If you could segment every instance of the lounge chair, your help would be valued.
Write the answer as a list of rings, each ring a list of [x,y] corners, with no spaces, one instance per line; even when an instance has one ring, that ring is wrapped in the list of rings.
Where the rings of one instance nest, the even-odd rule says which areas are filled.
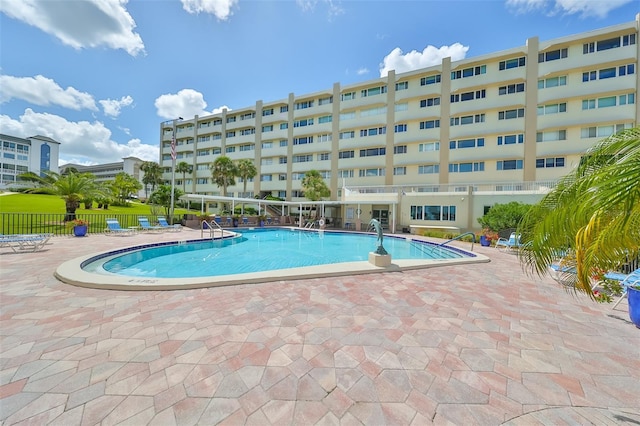
[[[499,238],[496,243],[495,246],[496,249],[503,251],[511,252],[516,251],[520,248],[520,236],[515,233],[511,233],[509,239],[503,238]]]
[[[248,218],[246,217],[242,217],[242,223],[244,226],[248,226],[249,224]]]
[[[11,235],[0,235],[0,247],[5,248],[3,247],[11,248],[14,252],[27,251],[36,252],[43,248],[46,243],[48,242],[52,235],[53,234],[15,234]]]
[[[226,220],[226,225],[227,227],[231,227],[232,225],[232,219],[231,217],[227,217]]]
[[[144,217],[138,217],[138,221],[140,225],[140,227],[143,231],[154,232],[160,232],[164,231],[164,228],[160,226],[152,226],[149,221],[148,218]]]
[[[613,309],[619,304],[626,295],[628,291],[628,288],[634,285],[640,285],[640,267],[630,273],[626,274],[615,272],[610,272],[604,275],[604,279],[609,279],[619,281],[623,289],[623,293],[614,304],[611,309]]]
[[[170,231],[177,232],[181,231],[182,229],[181,225],[179,224],[170,225],[167,221],[165,217],[158,217],[158,220],[159,226],[166,230]]]
[[[117,219],[106,219],[107,227],[105,231],[106,235],[110,235],[129,236],[134,235],[138,230],[134,228],[122,228],[119,223]]]

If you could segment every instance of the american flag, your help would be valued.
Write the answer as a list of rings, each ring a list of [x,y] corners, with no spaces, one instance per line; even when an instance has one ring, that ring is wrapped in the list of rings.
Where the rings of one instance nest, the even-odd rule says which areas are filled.
[[[171,156],[172,160],[175,160],[176,158],[176,143],[175,134],[173,134],[171,144]]]

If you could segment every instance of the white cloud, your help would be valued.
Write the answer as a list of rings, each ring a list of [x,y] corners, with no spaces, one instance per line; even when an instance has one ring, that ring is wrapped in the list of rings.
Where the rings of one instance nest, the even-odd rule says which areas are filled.
[[[0,75],[0,87],[2,87],[0,94],[0,104],[8,102],[12,99],[21,99],[33,104],[43,106],[56,105],[75,110],[87,109],[92,110],[98,110],[92,95],[78,90],[72,87],[62,88],[53,80],[40,75],[33,77],[17,77],[4,75]]]
[[[506,0],[506,5],[517,13],[527,13],[535,11],[540,11],[552,16],[558,14],[565,14],[567,15],[578,14],[582,17],[586,17],[593,16],[603,18],[607,16],[610,11],[631,2],[633,0]]]
[[[452,61],[464,59],[469,48],[459,43],[455,43],[450,46],[443,46],[439,48],[429,45],[421,52],[414,50],[405,54],[400,48],[396,47],[385,57],[380,65],[380,77],[385,77],[390,70],[394,70],[399,73],[440,64],[445,57],[451,57]]]
[[[240,0],[181,0],[184,10],[191,14],[197,14],[202,12],[215,15],[218,20],[226,20],[233,14],[232,9],[238,2]]]
[[[157,161],[159,155],[158,146],[144,144],[137,138],[130,139],[126,144],[119,144],[111,139],[111,131],[98,121],[91,122],[85,121],[71,122],[62,117],[46,113],[38,113],[28,108],[17,121],[6,115],[0,115],[0,127],[5,133],[21,137],[27,137],[37,135],[47,136],[61,143],[60,148],[60,164],[69,162],[72,157],[82,164],[101,164],[109,162],[117,162],[127,156],[134,156],[147,161]]]
[[[139,34],[133,32],[136,26],[135,22],[124,6],[129,0],[61,0],[57,1],[45,0],[1,0],[0,5],[0,11],[10,17],[24,22],[58,38],[61,42],[76,49],[89,48],[104,46],[114,49],[122,49],[133,56],[144,53],[144,45]]]
[[[196,115],[203,116],[219,113],[224,109],[232,110],[226,106],[222,106],[211,111],[204,110],[207,106],[202,94],[192,89],[182,89],[176,94],[165,94],[158,97],[155,101],[155,106],[159,117],[169,120],[179,117],[189,118]]]
[[[99,103],[103,106],[104,114],[113,117],[119,116],[122,107],[130,106],[133,102],[133,97],[126,95],[128,96],[124,96],[119,100],[111,100],[113,99],[100,100]]]
[[[365,67],[358,69],[356,73],[358,74],[356,75],[364,75],[369,73],[369,69],[368,69]]]
[[[344,10],[341,6],[340,1],[328,0],[321,0],[321,3],[327,5],[328,11],[327,11],[329,22],[335,17],[344,14]],[[305,12],[314,12],[317,4],[319,3],[319,0],[296,0],[296,4]]]

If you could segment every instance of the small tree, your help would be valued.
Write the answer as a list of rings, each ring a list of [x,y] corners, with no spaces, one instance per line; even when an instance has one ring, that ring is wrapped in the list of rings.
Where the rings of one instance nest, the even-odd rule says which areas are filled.
[[[226,196],[228,186],[235,185],[235,177],[238,175],[236,166],[230,158],[226,156],[219,156],[214,162],[210,168],[213,182],[220,188],[222,189],[222,196]],[[227,208],[225,202],[225,211]]]
[[[114,181],[110,183],[115,197],[118,201],[118,205],[126,205],[131,194],[135,193],[141,189],[142,189],[142,184],[132,176],[124,172],[121,172],[116,175]]]
[[[331,193],[329,189],[321,175],[317,170],[311,170],[307,172],[302,180],[302,186],[304,193],[305,197],[311,201],[318,201],[325,197],[329,197]],[[317,208],[316,210],[316,216],[317,214]]]
[[[237,176],[243,180],[243,193],[246,194],[248,180],[256,176],[257,170],[252,160],[246,159],[241,159],[236,163]],[[244,202],[242,205],[242,214],[244,214]]]
[[[477,219],[479,223],[482,227],[490,230],[496,232],[506,229],[516,229],[531,207],[531,205],[513,201],[506,204],[494,204],[484,216]]]
[[[187,173],[191,174],[193,170],[193,167],[187,163],[183,161],[182,161],[178,163],[176,167],[175,172],[180,173],[182,173],[182,187],[183,193],[186,193],[186,175]]]
[[[160,185],[158,189],[152,194],[149,200],[151,204],[156,204],[164,207],[166,216],[170,216],[171,206],[171,185]],[[183,194],[179,188],[174,188],[174,201],[178,199]]]
[[[141,164],[140,168],[144,173],[142,181],[144,185],[145,193],[145,198],[148,198],[148,186],[151,185],[151,192],[155,191],[156,186],[162,183],[162,168],[155,162],[148,161]]]

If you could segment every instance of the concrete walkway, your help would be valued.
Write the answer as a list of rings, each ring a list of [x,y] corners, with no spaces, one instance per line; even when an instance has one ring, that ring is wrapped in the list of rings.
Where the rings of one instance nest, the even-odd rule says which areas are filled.
[[[85,238],[54,237],[42,252],[15,254],[7,250],[0,252],[0,424],[103,425],[192,425],[196,424],[259,425],[416,425],[439,424],[473,425],[640,424],[640,331],[629,322],[626,301],[615,310],[564,291],[553,280],[526,276],[515,256],[475,245],[477,251],[491,257],[490,263],[348,277],[291,281],[194,290],[135,292],[84,289],[60,283],[52,275],[61,262],[91,252],[157,240],[200,237],[198,231],[185,230],[182,235],[169,233],[118,237],[91,235]]]

